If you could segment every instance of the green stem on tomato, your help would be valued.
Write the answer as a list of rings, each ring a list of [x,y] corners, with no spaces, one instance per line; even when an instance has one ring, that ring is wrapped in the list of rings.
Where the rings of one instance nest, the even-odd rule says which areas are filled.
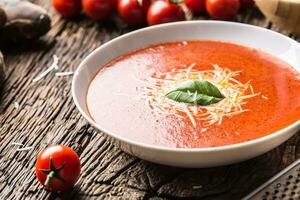
[[[51,171],[47,176],[46,180],[44,184],[46,185],[44,186],[49,186],[51,182],[53,179],[54,177],[55,179],[55,173],[56,175],[55,171]]]
[[[175,4],[179,4],[183,3],[183,0],[169,0],[169,2]]]
[[[53,179],[57,179],[63,183],[66,181],[59,175],[60,171],[64,168],[65,164],[65,161],[59,168],[55,168],[53,160],[53,158],[54,157],[50,156],[50,164],[49,169],[40,169],[41,172],[47,175],[47,177],[45,181],[44,185],[48,187],[51,183],[51,182]]]

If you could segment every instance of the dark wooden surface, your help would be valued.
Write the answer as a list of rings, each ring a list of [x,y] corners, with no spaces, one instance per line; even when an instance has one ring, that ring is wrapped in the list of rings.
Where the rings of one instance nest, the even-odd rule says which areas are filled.
[[[163,166],[147,162],[126,154],[105,140],[104,136],[93,128],[81,117],[72,100],[70,89],[71,85],[71,77],[56,77],[52,73],[36,84],[31,81],[51,64],[54,53],[60,58],[60,65],[64,71],[74,70],[81,60],[95,48],[115,37],[130,31],[127,27],[116,18],[105,24],[96,23],[84,17],[71,21],[65,20],[55,15],[49,4],[50,1],[41,0],[37,2],[50,11],[53,21],[53,27],[49,34],[40,41],[24,49],[16,51],[14,47],[4,52],[7,66],[7,76],[4,87],[4,92],[1,102],[2,113],[0,117],[0,199],[141,199],[239,199],[270,178],[299,157],[300,151],[299,146],[300,138],[298,134],[276,149],[252,160],[229,166],[206,169],[183,169]],[[54,143],[66,144],[74,148],[80,156],[82,164],[82,174],[76,186],[72,191],[61,194],[53,194],[43,189],[36,179],[34,172],[35,159],[38,153],[45,145]],[[279,31],[255,9],[241,12],[236,21],[252,24]],[[35,148],[27,151],[17,152],[17,146],[12,145],[13,142],[19,142]],[[15,101],[20,104],[19,110],[14,107]],[[293,34],[288,36],[297,39]]]

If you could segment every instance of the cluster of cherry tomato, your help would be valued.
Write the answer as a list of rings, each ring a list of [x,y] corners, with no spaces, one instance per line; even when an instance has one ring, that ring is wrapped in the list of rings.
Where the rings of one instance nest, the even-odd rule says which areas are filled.
[[[186,18],[186,11],[184,7],[188,8],[193,14],[197,14],[208,13],[212,18],[220,20],[230,20],[236,15],[240,8],[248,8],[254,6],[254,0],[52,0],[53,8],[64,17],[73,17],[80,14],[83,11],[88,16],[95,20],[103,21],[113,14],[116,10],[123,21],[129,25],[134,26],[139,26],[148,23],[148,25],[152,25],[169,22],[185,20]]]

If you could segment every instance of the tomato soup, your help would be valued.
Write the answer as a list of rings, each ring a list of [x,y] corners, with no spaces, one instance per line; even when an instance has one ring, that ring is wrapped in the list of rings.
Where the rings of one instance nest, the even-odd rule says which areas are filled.
[[[87,108],[94,121],[104,129],[125,138],[138,142],[159,146],[183,148],[193,148],[214,147],[244,142],[271,134],[290,125],[300,119],[300,78],[299,73],[286,63],[279,59],[269,54],[256,49],[225,42],[213,41],[182,41],[184,42],[164,43],[141,49],[115,59],[99,71],[90,84],[86,99]]]

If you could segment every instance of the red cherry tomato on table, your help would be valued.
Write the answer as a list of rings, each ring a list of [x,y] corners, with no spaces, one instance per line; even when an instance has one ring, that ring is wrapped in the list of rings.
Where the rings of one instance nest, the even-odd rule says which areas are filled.
[[[240,4],[239,0],[206,0],[206,7],[207,11],[212,18],[219,20],[229,20],[235,17],[238,12],[240,5]]]
[[[118,13],[122,20],[128,24],[133,26],[137,26],[142,25],[146,23],[146,18],[148,9],[151,3],[151,1],[149,0],[118,0]]]
[[[83,9],[87,16],[88,16],[95,20],[103,20],[110,16],[115,10],[117,5],[117,0],[82,0],[82,3]]]
[[[175,3],[171,3],[170,1],[162,0],[158,0],[154,2],[153,2],[149,8],[147,15],[147,20],[149,25],[153,25],[158,24],[170,22],[179,21],[185,20],[185,14],[183,10],[179,5]]]
[[[184,2],[187,7],[192,13],[197,14],[204,13],[206,9],[205,8],[205,0],[184,0]]]
[[[67,190],[72,188],[78,179],[80,174],[80,161],[78,156],[75,151],[68,147],[63,145],[52,145],[43,150],[39,155],[36,162],[35,169],[38,180],[48,189],[54,192],[63,191]]]
[[[73,17],[80,14],[82,8],[81,5],[81,0],[52,0],[52,4],[55,10],[61,15],[65,17]]]
[[[241,7],[245,9],[253,7],[255,4],[254,0],[240,0]]]

